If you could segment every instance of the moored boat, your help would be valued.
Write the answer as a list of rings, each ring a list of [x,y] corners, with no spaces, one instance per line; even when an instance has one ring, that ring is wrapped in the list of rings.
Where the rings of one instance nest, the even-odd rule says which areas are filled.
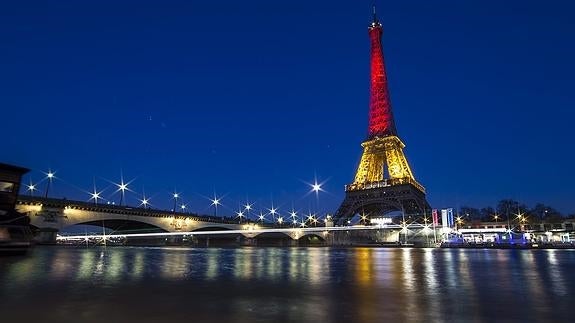
[[[17,212],[15,208],[22,175],[29,171],[28,169],[16,166],[0,163],[0,256],[24,254],[29,250],[33,243],[32,240],[33,237],[30,226],[30,220],[27,215]]]

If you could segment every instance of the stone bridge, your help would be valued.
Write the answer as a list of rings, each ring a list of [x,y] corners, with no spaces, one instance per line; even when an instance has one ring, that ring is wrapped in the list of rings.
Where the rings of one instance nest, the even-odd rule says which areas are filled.
[[[320,227],[317,233],[313,232],[302,235],[294,232],[270,233],[254,233],[249,231],[250,228],[259,227],[274,227],[270,224],[244,223],[239,223],[237,219],[227,217],[218,217],[188,213],[174,212],[144,208],[93,203],[63,199],[58,199],[20,196],[17,203],[16,208],[19,212],[26,214],[30,217],[31,225],[37,229],[37,241],[42,242],[55,242],[57,233],[63,229],[72,226],[81,224],[101,226],[120,232],[185,232],[214,230],[247,230],[241,234],[244,238],[251,239],[257,238],[284,239],[288,237],[294,240],[298,240],[306,236],[317,236],[323,239]]]

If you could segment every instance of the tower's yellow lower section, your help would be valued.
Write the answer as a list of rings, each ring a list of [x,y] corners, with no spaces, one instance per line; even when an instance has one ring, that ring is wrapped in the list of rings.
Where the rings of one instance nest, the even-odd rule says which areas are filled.
[[[371,187],[394,185],[411,183],[424,193],[424,188],[415,179],[403,152],[404,144],[397,136],[389,136],[381,138],[379,137],[363,142],[361,147],[365,148],[353,183],[346,188],[350,190],[370,188]]]

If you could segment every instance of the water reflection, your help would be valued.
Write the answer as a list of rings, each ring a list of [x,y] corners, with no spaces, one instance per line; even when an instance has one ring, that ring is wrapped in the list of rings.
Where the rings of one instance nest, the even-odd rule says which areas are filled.
[[[548,263],[549,263],[549,274],[553,293],[556,295],[561,297],[566,296],[567,292],[565,286],[562,269],[559,265],[558,256],[558,250],[549,249],[551,250],[546,250]]]
[[[569,274],[575,266],[575,252],[560,250],[455,250],[433,249],[389,249],[271,248],[205,249],[183,248],[109,248],[37,248],[29,257],[2,259],[0,266],[0,295],[11,295],[0,303],[0,310],[21,309],[32,320],[41,318],[41,312],[59,316],[53,320],[67,321],[65,316],[71,307],[77,315],[85,317],[103,307],[116,314],[120,321],[136,317],[150,308],[162,309],[162,320],[177,320],[196,316],[205,320],[243,322],[276,320],[325,322],[330,321],[347,321],[368,322],[388,320],[405,321],[431,321],[435,322],[519,320],[524,317],[542,321],[567,319],[571,310],[570,297],[575,289],[575,277]],[[34,313],[24,311],[24,306],[31,303],[38,309]],[[45,295],[62,295],[57,298]]]

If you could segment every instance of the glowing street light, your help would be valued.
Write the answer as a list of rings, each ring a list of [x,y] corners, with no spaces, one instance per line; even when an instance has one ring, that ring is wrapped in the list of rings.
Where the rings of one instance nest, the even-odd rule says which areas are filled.
[[[247,201],[245,205],[243,206],[246,213],[246,218],[249,219],[250,215],[250,211],[252,210],[253,206],[253,204],[251,204]]]
[[[176,192],[175,191],[172,195],[173,199],[174,199],[174,203],[173,212],[175,213],[176,211],[177,201],[179,197],[179,194]]]
[[[322,191],[321,184],[320,184],[316,182],[310,186],[312,186],[312,192],[313,190],[316,194],[316,195],[320,192],[318,191]]]
[[[297,224],[297,213],[296,211],[292,209],[292,211],[290,213],[291,219],[292,217],[292,222],[294,226]]]
[[[277,219],[279,225],[282,225],[283,221],[283,217],[279,216],[281,217],[278,217],[278,221]]]
[[[214,198],[209,200],[212,202],[210,206],[214,206],[214,217],[217,217],[217,210],[219,205],[221,205],[221,198],[218,198],[216,194],[214,192]]]
[[[186,204],[181,204],[180,209],[181,207],[181,212],[184,213],[186,209],[187,205],[186,207]]]
[[[30,180],[30,184],[28,185],[26,185],[27,191],[29,192],[30,196],[33,196],[33,192],[37,190],[36,185],[33,184],[31,178]]]
[[[95,177],[94,179],[93,184],[93,191],[88,194],[90,194],[90,198],[89,201],[94,200],[94,202],[97,206],[99,198],[100,199],[102,199],[101,195],[102,191],[98,191],[96,187],[95,181]]]
[[[273,204],[272,202],[272,207],[269,209],[268,209],[271,216],[272,216],[272,220],[271,221],[273,222],[277,213],[278,217],[279,216],[278,209],[273,206]]]
[[[264,216],[263,212],[260,211],[260,213],[258,219],[259,221],[263,222],[265,219],[265,214]]]
[[[90,200],[94,200],[94,202],[97,206],[98,202],[98,199],[101,199],[100,192],[95,191],[91,193],[91,196]]]
[[[239,218],[238,223],[241,223],[243,216],[244,218],[244,213],[241,209],[240,207],[238,210],[238,212],[236,212],[237,217]]]
[[[141,201],[140,199],[141,202],[140,206],[144,206],[144,208],[148,208],[149,203],[150,204],[148,199],[144,197]]]
[[[460,216],[457,216],[456,219],[456,221],[458,228],[461,227],[464,221],[463,220]]]
[[[323,188],[323,186],[325,182],[318,182],[317,178],[315,175],[313,183],[305,183],[311,187],[311,189],[306,195],[308,194],[315,193],[316,200],[315,203],[315,210],[318,214],[322,214],[321,213],[319,205],[319,192],[325,192]]]
[[[117,190],[114,192],[121,192],[120,200],[119,204],[121,207],[125,199],[125,192],[127,191],[131,191],[128,186],[134,181],[132,180],[126,183],[124,180],[122,172],[120,178],[120,183],[111,183],[117,186]]]
[[[142,199],[138,200],[141,202],[139,206],[143,206],[146,210],[150,205],[150,199],[146,198],[145,190],[143,188],[142,193]]]
[[[43,197],[47,198],[48,196],[49,189],[52,183],[53,178],[55,178],[55,172],[52,172],[50,169],[47,174],[46,172],[46,179],[48,180],[45,192],[45,196]]]
[[[128,184],[123,182],[123,179],[122,179],[120,184],[116,184],[116,185],[118,188],[116,192],[120,191],[121,192],[121,196],[120,200],[119,205],[122,206],[125,196],[125,191],[128,190]]]

